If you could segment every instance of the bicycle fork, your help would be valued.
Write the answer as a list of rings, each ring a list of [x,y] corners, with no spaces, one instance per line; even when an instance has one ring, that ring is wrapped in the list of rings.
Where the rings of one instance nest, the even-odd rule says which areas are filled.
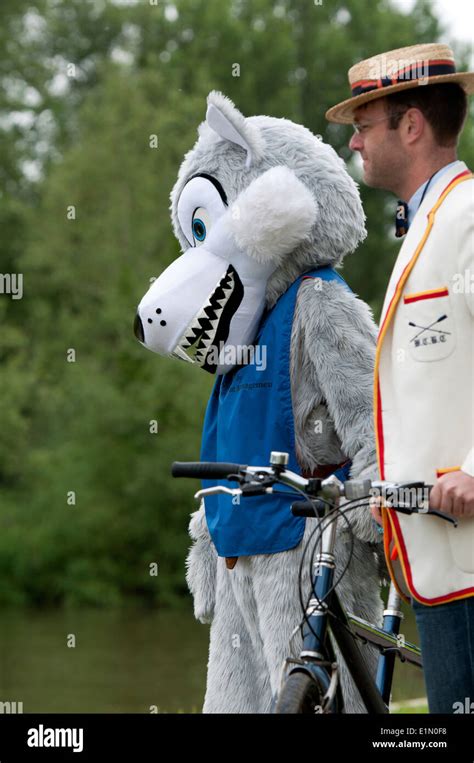
[[[401,610],[401,598],[392,582],[391,582],[387,604],[383,614],[383,631],[396,636],[399,646],[404,646],[405,642],[403,635],[400,634],[400,627],[404,616]],[[388,652],[387,648],[379,657],[376,678],[376,684],[386,704],[389,705],[394,669],[397,649],[394,648]]]

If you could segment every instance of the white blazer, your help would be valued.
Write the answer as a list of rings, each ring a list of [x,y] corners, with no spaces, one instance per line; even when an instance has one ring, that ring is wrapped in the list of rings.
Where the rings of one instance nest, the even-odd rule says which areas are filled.
[[[392,481],[423,481],[432,485],[444,472],[461,470],[474,477],[474,184],[473,175],[463,162],[456,162],[428,191],[410,226],[392,273],[382,311],[375,363],[374,409],[378,462],[381,479]],[[460,519],[457,528],[437,517],[422,515],[405,515],[384,508],[385,550],[392,579],[406,600],[411,596],[425,604],[432,605],[474,595],[474,518]]]

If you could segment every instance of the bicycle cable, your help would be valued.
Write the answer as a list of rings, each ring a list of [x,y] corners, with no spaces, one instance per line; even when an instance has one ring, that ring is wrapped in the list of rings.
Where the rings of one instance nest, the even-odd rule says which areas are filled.
[[[359,641],[365,645],[369,643],[367,639],[354,632],[349,626],[327,606],[327,614],[337,621],[354,639]],[[362,506],[369,507],[370,503],[365,499],[370,499],[370,495],[360,497],[346,503],[342,508],[344,512],[337,508],[342,515],[346,510],[351,511]],[[329,590],[326,594],[325,599],[336,588],[343,576],[347,571],[352,557],[354,541],[354,534],[351,526],[350,530],[351,534],[351,552],[344,568],[338,579]],[[370,642],[372,646],[376,646],[379,651],[383,652],[386,647]],[[312,633],[317,637],[307,619],[306,610],[303,622],[306,621]],[[335,521],[337,513],[335,511],[335,516],[331,517],[330,522]],[[313,564],[315,549],[313,549],[311,560]]]
[[[321,541],[322,532],[333,522],[341,516],[345,521],[349,531],[351,545],[349,554],[346,562],[342,570],[329,590],[325,594],[324,600],[319,599],[316,595],[315,591],[311,589],[306,605],[304,605],[302,588],[303,584],[302,575],[302,563],[300,566],[300,601],[303,611],[303,619],[300,624],[299,629],[306,622],[312,633],[317,637],[312,627],[307,614],[308,605],[311,599],[316,599],[319,606],[326,604],[327,614],[338,621],[355,638],[360,638],[358,635],[353,633],[346,625],[329,607],[326,600],[337,587],[346,573],[352,560],[354,552],[354,544],[355,538],[352,526],[345,514],[357,508],[366,507],[370,505],[366,500],[369,496],[362,496],[347,502],[341,507],[336,508],[324,517],[325,522],[322,528],[318,526],[305,543],[302,560],[306,554],[309,546],[316,531],[319,530],[319,535],[313,547],[310,562],[310,580],[312,580],[312,572],[314,565],[314,558],[317,549]],[[367,643],[363,638],[359,639]]]
[[[315,553],[322,539],[323,531],[329,527],[331,523],[342,517],[346,523],[350,536],[350,551],[346,563],[339,576],[325,595],[325,599],[333,592],[346,573],[351,563],[354,551],[354,535],[351,523],[345,515],[346,512],[360,507],[364,499],[371,496],[364,496],[345,503],[343,507],[334,507],[332,502],[319,498],[317,499],[333,508],[323,517],[314,516],[319,520],[317,525],[304,544],[299,566],[298,579],[299,599],[301,608],[303,612],[303,619],[294,630],[290,640],[295,634],[306,623],[313,635],[318,638],[307,615],[310,599],[316,599],[318,605],[323,606],[326,602],[319,599],[314,590],[310,591],[306,604],[303,597],[303,568],[307,551],[315,534],[319,531],[316,541],[313,546],[310,562],[310,583],[312,579],[312,574]],[[313,508],[313,503],[310,497],[300,488],[292,487],[292,491],[303,496],[304,500]],[[291,495],[290,491],[274,491],[282,495]],[[335,618],[339,619],[328,607],[327,612]],[[277,479],[275,479],[278,484],[286,484]]]
[[[339,507],[334,507],[328,514],[323,517],[321,522],[315,529],[306,542],[301,561],[300,570],[299,586],[300,592],[300,603],[302,607],[303,615],[303,619],[300,624],[300,628],[306,623],[313,635],[317,638],[317,635],[312,627],[308,614],[308,610],[311,600],[315,600],[318,606],[322,608],[325,607],[328,614],[336,615],[332,613],[329,606],[326,601],[345,575],[352,560],[354,549],[354,535],[352,527],[348,519],[341,511]],[[345,565],[336,580],[331,587],[326,593],[324,599],[319,599],[313,586],[313,571],[315,564],[314,558],[322,541],[323,532],[329,528],[331,524],[337,520],[341,515],[344,520],[348,528],[350,536],[350,551]],[[317,531],[318,534],[312,547],[309,565],[310,591],[305,604],[303,597],[303,588],[304,584],[302,572],[306,555],[313,537]]]
[[[303,613],[303,618],[290,636],[290,643],[296,633],[301,631],[305,623],[315,638],[318,639],[318,634],[314,631],[307,613],[310,600],[315,599],[319,607],[326,604],[327,615],[335,619],[356,640],[360,641],[364,644],[368,643],[366,639],[353,632],[330,608],[325,601],[335,590],[347,572],[353,557],[355,540],[352,525],[345,514],[355,509],[370,506],[368,499],[372,498],[371,494],[347,501],[343,506],[334,507],[333,503],[323,498],[312,498],[300,488],[293,486],[287,491],[273,491],[277,494],[290,497],[292,493],[302,497],[313,509],[313,500],[318,500],[332,508],[325,516],[319,517],[316,513],[314,518],[318,519],[318,523],[304,544],[299,566],[298,578],[299,582],[298,587],[300,605]],[[312,587],[312,571],[314,564],[314,558],[316,551],[322,540],[323,531],[341,517],[345,520],[350,538],[350,551],[346,563],[337,579],[326,593],[323,601],[319,599]],[[318,534],[311,553],[310,564],[310,584],[311,589],[305,605],[303,590],[303,569],[306,553],[316,532]],[[275,477],[275,483],[285,486],[284,482]]]

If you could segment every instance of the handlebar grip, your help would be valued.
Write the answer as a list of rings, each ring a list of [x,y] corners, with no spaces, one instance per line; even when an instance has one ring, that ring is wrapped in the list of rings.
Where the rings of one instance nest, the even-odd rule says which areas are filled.
[[[227,479],[228,475],[237,473],[248,468],[245,466],[233,463],[217,462],[197,462],[173,462],[171,472],[173,477],[180,477],[204,479]]]
[[[310,517],[323,516],[326,509],[327,503],[322,500],[312,498],[305,501],[296,501],[291,504],[291,511],[293,516],[306,517]]]

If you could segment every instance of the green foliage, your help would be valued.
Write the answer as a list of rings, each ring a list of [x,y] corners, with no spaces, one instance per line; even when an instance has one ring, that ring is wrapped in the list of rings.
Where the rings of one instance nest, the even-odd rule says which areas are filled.
[[[188,543],[187,530],[196,484],[171,480],[169,467],[172,460],[198,457],[202,421],[212,379],[180,362],[161,359],[140,347],[131,333],[135,307],[148,285],[179,253],[169,219],[169,194],[185,152],[192,146],[210,88],[226,92],[245,114],[267,113],[300,121],[325,138],[349,161],[349,128],[328,125],[323,118],[327,108],[347,96],[346,71],[353,62],[378,51],[439,37],[438,25],[428,2],[420,0],[409,17],[387,0],[312,3],[307,0],[181,0],[172,5],[74,0],[7,1],[2,4],[0,42],[1,111],[0,132],[0,222],[2,229],[1,271],[24,273],[24,298],[16,301],[1,294],[0,469],[0,603],[115,604],[132,595],[160,605],[173,605],[185,593],[184,560]],[[362,187],[370,238],[348,262],[345,276],[358,293],[379,310],[396,249],[390,230],[394,200]],[[461,157],[472,160],[472,149],[463,138]],[[149,575],[149,565],[158,563],[158,577]],[[152,420],[158,421],[158,434],[149,433]],[[75,492],[75,506],[66,502],[70,490]],[[66,76],[69,63],[75,64],[75,76]],[[149,145],[153,135],[158,136],[158,149]]]

